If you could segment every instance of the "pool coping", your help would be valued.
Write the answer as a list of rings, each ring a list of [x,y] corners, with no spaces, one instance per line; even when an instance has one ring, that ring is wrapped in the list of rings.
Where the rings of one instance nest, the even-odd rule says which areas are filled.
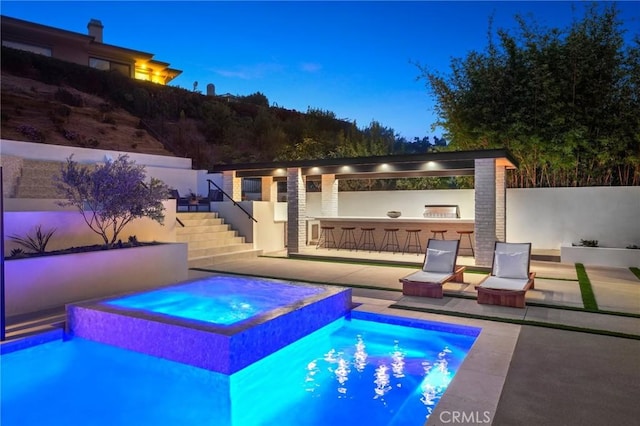
[[[401,311],[389,307],[389,301],[353,296],[354,302],[361,304],[354,310],[401,318],[408,318],[482,328],[480,333],[444,394],[424,425],[439,425],[448,423],[465,424],[492,424],[521,328],[519,324],[501,323],[492,321],[413,311]]]

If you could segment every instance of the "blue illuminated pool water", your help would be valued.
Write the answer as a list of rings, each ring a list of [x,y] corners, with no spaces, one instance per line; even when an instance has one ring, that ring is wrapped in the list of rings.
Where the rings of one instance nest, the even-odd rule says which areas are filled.
[[[57,341],[4,355],[1,360],[1,425],[211,425],[222,426],[363,424],[372,425],[423,425],[426,418],[440,398],[478,335],[480,329],[414,321],[420,328],[384,323],[388,321],[407,324],[405,320],[375,315],[375,321],[361,319],[340,319],[230,376],[77,338],[64,342]]]
[[[324,292],[323,288],[316,286],[307,286],[301,283],[289,284],[283,281],[244,277],[237,277],[220,275],[202,278],[190,283],[173,286],[111,300],[104,304],[122,308],[138,310],[221,325],[231,325],[252,318],[262,313],[294,303]]]

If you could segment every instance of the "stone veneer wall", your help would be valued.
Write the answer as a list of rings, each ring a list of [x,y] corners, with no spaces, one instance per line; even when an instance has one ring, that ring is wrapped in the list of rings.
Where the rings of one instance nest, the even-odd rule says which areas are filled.
[[[497,166],[495,175],[496,183],[496,239],[499,241],[506,242],[506,170],[504,166]]]
[[[475,159],[475,166],[475,260],[476,265],[483,266],[491,266],[492,264],[494,247],[496,238],[496,187],[495,183],[496,175],[496,165],[495,159]]]
[[[223,189],[226,193],[232,197],[234,201],[241,201],[242,197],[241,178],[236,178],[236,171],[223,171]]]
[[[304,179],[300,168],[287,168],[287,195],[288,205],[287,210],[288,214],[287,231],[287,249],[289,253],[298,253],[302,247],[306,245],[306,190]]]
[[[321,197],[321,212],[322,216],[338,216],[338,181],[333,173],[329,175],[322,175],[321,180],[321,188],[322,192]]]

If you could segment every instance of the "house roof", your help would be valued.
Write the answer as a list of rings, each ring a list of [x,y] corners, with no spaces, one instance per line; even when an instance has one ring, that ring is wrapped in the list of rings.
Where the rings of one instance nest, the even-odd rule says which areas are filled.
[[[95,40],[95,36],[70,31],[23,20],[4,15],[0,15],[2,32],[2,37],[14,41],[20,42],[33,43],[35,39],[42,41],[47,39],[50,43],[52,38],[61,39],[78,44],[86,49],[88,54],[120,57],[125,56],[139,64],[153,65],[160,68],[160,72],[166,76],[165,84],[183,72],[177,69],[169,68],[169,63],[153,59],[154,54],[142,51],[109,44]],[[28,29],[28,33],[24,32]]]
[[[302,168],[302,175],[312,180],[319,179],[324,174],[335,174],[337,178],[346,179],[394,178],[409,177],[442,176],[458,176],[473,175],[475,171],[475,159],[496,159],[497,163],[509,169],[514,169],[518,167],[518,162],[507,149],[490,149],[487,150],[432,152],[421,154],[342,158],[310,160],[298,160],[267,163],[248,163],[221,165],[214,166],[209,172],[214,173],[220,173],[224,171],[236,171],[236,177],[263,177],[270,176],[280,180],[287,177],[287,168]]]

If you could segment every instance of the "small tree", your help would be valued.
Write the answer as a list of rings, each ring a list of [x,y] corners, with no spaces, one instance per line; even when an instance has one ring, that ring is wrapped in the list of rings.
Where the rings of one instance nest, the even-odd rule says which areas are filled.
[[[57,182],[57,188],[67,201],[58,203],[63,206],[73,206],[77,208],[92,231],[100,235],[108,248],[118,241],[118,235],[127,224],[137,218],[148,217],[162,225],[164,220],[164,207],[161,201],[169,197],[168,187],[160,180],[153,178],[146,184],[144,166],[137,165],[126,155],[121,155],[115,160],[110,160],[93,168],[80,165],[69,157]]]

